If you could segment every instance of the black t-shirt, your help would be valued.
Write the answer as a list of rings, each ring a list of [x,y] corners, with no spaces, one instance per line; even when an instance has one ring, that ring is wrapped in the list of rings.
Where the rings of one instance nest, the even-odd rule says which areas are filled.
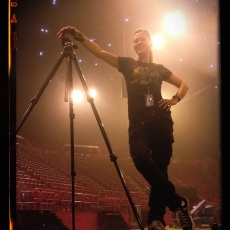
[[[159,108],[158,103],[159,100],[162,99],[161,91],[162,81],[167,80],[171,76],[172,72],[160,64],[153,63],[149,63],[141,62],[129,57],[118,57],[118,61],[119,65],[118,71],[122,73],[125,79],[126,83],[128,102],[128,109],[129,119],[134,116],[143,114],[150,109],[158,110],[158,113],[167,114],[171,113],[170,111],[166,111],[166,109]],[[145,100],[146,94],[152,94],[153,97],[154,105],[150,107],[145,106],[147,105]]]

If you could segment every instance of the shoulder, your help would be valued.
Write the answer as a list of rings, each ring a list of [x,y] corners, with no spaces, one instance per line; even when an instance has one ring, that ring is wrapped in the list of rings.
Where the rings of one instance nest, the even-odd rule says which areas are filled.
[[[163,65],[161,64],[156,64],[156,67],[158,71],[164,78],[164,80],[168,79],[172,74],[171,70],[170,70]]]
[[[168,69],[162,64],[160,64],[154,63],[158,69]]]
[[[124,62],[129,63],[133,63],[137,62],[134,58],[128,57],[124,57],[118,56],[118,62]]]
[[[122,57],[118,56],[118,61],[119,71],[123,71],[122,70],[130,68],[135,67],[139,64],[138,63],[134,58],[128,57]]]

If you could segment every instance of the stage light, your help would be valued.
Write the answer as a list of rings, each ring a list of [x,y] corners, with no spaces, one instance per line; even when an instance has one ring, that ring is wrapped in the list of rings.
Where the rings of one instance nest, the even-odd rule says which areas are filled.
[[[83,100],[83,95],[84,93],[82,91],[78,90],[73,90],[72,96],[73,98],[73,102],[76,103],[81,103]],[[95,90],[94,89],[90,89],[89,91],[89,95],[94,99],[95,98],[97,94]]]
[[[153,48],[157,49],[161,47],[162,47],[163,43],[163,40],[161,36],[159,35],[154,35],[156,36],[152,36],[152,38]]]
[[[165,21],[164,26],[165,31],[170,34],[174,34],[174,35],[182,33],[182,32],[184,29],[184,20],[183,16],[179,13],[173,13],[169,15],[168,16]]]
[[[90,89],[92,90],[89,90],[89,93],[92,98],[95,98],[96,96],[96,91],[94,89]]]
[[[73,102],[78,103],[82,102],[83,98],[83,96],[82,92],[78,90],[74,90],[72,94],[73,100]]]

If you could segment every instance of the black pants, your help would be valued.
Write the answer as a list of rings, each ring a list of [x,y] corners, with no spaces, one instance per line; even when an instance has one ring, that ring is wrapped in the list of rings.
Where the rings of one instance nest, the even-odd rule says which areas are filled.
[[[158,114],[154,116],[146,119],[141,119],[132,124],[129,129],[129,137],[130,153],[134,163],[137,169],[143,176],[151,186],[149,201],[148,224],[150,225],[153,220],[157,219],[161,221],[165,224],[163,217],[165,213],[166,206],[168,206],[170,210],[174,211],[178,207],[180,203],[180,198],[175,192],[175,188],[173,184],[168,180],[168,166],[170,162],[172,155],[172,145],[174,141],[173,134],[173,123],[171,116],[167,117]]]

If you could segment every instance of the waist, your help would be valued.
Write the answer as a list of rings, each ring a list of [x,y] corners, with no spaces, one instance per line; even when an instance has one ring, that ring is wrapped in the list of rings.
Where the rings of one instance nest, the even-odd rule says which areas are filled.
[[[147,109],[137,112],[130,113],[129,116],[129,121],[131,122],[139,120],[143,120],[153,117],[158,114],[165,115],[170,115],[171,113],[171,111],[166,111],[165,109],[157,108],[147,108]]]

